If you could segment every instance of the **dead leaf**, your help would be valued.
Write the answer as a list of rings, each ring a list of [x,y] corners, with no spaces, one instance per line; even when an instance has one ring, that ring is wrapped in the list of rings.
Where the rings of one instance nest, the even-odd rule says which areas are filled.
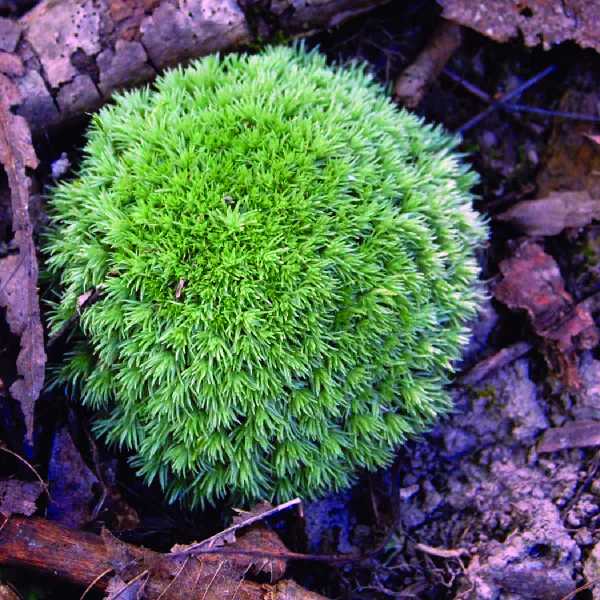
[[[587,191],[593,199],[600,199],[600,146],[587,140],[583,137],[594,133],[594,125],[583,121],[555,118],[551,137],[541,158],[539,172],[536,179],[538,190],[538,197],[544,198],[556,191]],[[587,115],[598,116],[598,107],[600,103],[600,88],[584,93],[575,89],[570,89],[565,92],[557,108],[558,111]]]
[[[536,243],[526,239],[515,251],[513,256],[499,263],[502,278],[494,289],[494,296],[512,310],[524,310],[528,315],[535,333],[543,340],[542,350],[550,367],[562,382],[573,389],[578,389],[581,383],[577,369],[577,350],[594,348],[599,340],[599,334],[587,304],[575,304],[570,294],[565,290],[563,280],[555,260],[550,256]]]
[[[171,554],[158,554],[154,552],[130,546],[120,541],[105,530],[101,533],[107,549],[108,560],[121,582],[132,582],[145,573],[150,573],[145,590],[144,597],[151,598],[159,597],[163,600],[188,600],[196,598],[207,600],[222,600],[226,598],[233,600],[250,567],[248,556],[240,555],[229,558],[206,560],[193,556],[175,556]],[[115,600],[122,597],[114,596]]]
[[[252,570],[253,574],[264,573],[269,574],[271,584],[282,579],[287,568],[287,560],[273,557],[279,553],[287,552],[288,550],[279,537],[272,531],[258,524],[253,526],[236,542],[235,548],[248,549],[250,557],[255,552],[259,551],[272,554],[274,556],[262,557],[256,557],[251,559]]]
[[[31,181],[26,174],[26,168],[35,169],[38,163],[31,141],[31,136],[26,120],[12,113],[11,107],[20,102],[18,89],[8,78],[0,73],[0,160],[8,176],[12,199],[14,241],[20,253],[8,255],[0,261],[0,304],[7,309],[7,321],[12,332],[20,337],[21,348],[17,361],[18,378],[10,388],[11,395],[20,403],[25,419],[27,442],[32,445],[34,406],[43,386],[46,359],[41,321],[37,286],[38,268],[33,237],[33,225],[29,214],[30,192]]]
[[[9,517],[14,514],[22,514],[30,517],[36,510],[36,501],[44,488],[40,482],[28,482],[16,480],[7,480],[5,481],[0,481],[0,513],[6,517]]]
[[[569,422],[561,427],[552,428],[546,430],[537,446],[537,451],[540,453],[555,452],[560,450],[572,448],[581,448],[595,446],[600,446],[600,422],[591,420]]]
[[[93,488],[99,484],[98,479],[86,465],[74,444],[65,426],[55,435],[49,467],[48,478],[50,497],[48,508],[48,518],[69,527],[76,528],[82,528],[90,519],[91,512],[93,508],[93,502],[97,495]]]
[[[550,2],[546,0],[486,0],[485,5],[479,0],[437,0],[443,8],[443,17],[472,28],[497,41],[505,42],[515,38],[521,33],[524,41],[528,46],[538,46],[542,40],[545,49],[550,49],[551,45],[570,40],[574,41],[584,48],[591,47],[600,52],[600,39],[597,34],[600,27],[600,13],[594,0],[565,0],[561,2]]]
[[[587,191],[553,192],[548,197],[535,200],[522,201],[496,217],[498,220],[509,222],[525,234],[533,236],[552,236],[557,235],[566,228],[580,228],[590,224],[594,220],[600,219],[600,200],[594,200]]]
[[[106,592],[108,593],[105,597],[106,600],[139,600],[143,597],[144,589],[150,575],[147,571],[142,573],[137,577],[129,582],[126,583],[117,576],[113,577],[109,582]]]

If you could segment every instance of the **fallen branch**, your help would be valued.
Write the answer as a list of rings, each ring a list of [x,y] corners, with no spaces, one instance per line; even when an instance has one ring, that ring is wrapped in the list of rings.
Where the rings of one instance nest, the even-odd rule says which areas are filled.
[[[257,561],[253,559],[253,545],[257,538],[255,531],[243,554],[222,556],[216,553],[204,555],[200,558],[187,556],[183,559],[173,554],[162,554],[121,542],[105,531],[102,536],[88,532],[72,530],[40,518],[10,517],[0,530],[0,565],[23,567],[36,570],[83,587],[93,584],[96,589],[105,590],[109,583],[107,571],[112,571],[126,584],[148,570],[149,576],[144,586],[144,598],[157,599],[162,595],[163,600],[182,597],[215,600],[233,597],[234,591],[238,600],[324,600],[322,596],[308,591],[289,580],[279,581],[275,584],[257,584],[244,578],[252,564],[257,565]],[[238,539],[243,545],[246,536]],[[261,531],[263,537],[271,532]],[[265,561],[261,561],[261,569],[265,567]]]
[[[107,101],[115,90],[129,88],[152,80],[164,68],[219,51],[225,52],[254,43],[274,32],[290,37],[305,33],[307,29],[326,29],[337,25],[346,19],[385,3],[390,0],[314,0],[309,3],[302,0],[275,0],[263,3],[228,0],[131,0],[99,0],[80,2],[68,0],[45,0],[18,21],[0,20],[0,69],[12,78],[25,100],[19,110],[36,133],[55,127],[87,112],[91,112]]]
[[[434,33],[430,42],[412,64],[405,69],[398,79],[394,88],[394,97],[403,105],[412,109],[416,108],[424,97],[430,84],[436,79],[452,56],[460,46],[462,39],[460,25],[444,20]]]

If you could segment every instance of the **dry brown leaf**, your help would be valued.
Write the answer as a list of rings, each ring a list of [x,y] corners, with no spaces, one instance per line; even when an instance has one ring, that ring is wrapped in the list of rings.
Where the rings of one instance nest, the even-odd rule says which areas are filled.
[[[600,52],[600,37],[597,33],[600,29],[600,13],[596,0],[567,0],[559,1],[537,0],[485,0],[436,0],[443,8],[443,17],[472,28],[497,41],[505,42],[516,37],[521,33],[525,43],[530,46],[538,46],[541,41],[546,49],[555,44],[571,39],[584,48],[591,47]]]
[[[43,489],[42,483],[36,482],[28,482],[16,480],[7,480],[5,481],[0,481],[0,514],[9,517],[13,514],[22,514],[28,516],[32,515],[36,510],[36,502]]]
[[[160,597],[161,600],[191,600],[197,598],[205,600],[233,600],[251,567],[248,556],[240,555],[227,559],[206,561],[192,555],[182,556],[175,556],[171,554],[159,554],[141,549],[135,549],[118,540],[107,531],[103,531],[102,536],[107,548],[108,560],[120,582],[134,582],[145,573],[150,573],[144,591],[144,598],[152,599]],[[114,595],[114,599],[122,597]]]
[[[269,575],[270,582],[273,583],[282,579],[287,568],[287,560],[279,558],[273,558],[278,554],[287,552],[288,550],[281,540],[274,532],[263,527],[259,524],[253,526],[236,542],[235,547],[241,549],[247,549],[250,555],[259,551],[265,553],[273,554],[272,556],[251,558],[252,571],[254,574],[265,573]]]
[[[551,368],[563,383],[574,389],[580,388],[580,379],[577,370],[577,350],[594,348],[599,340],[598,331],[588,307],[583,304],[576,305],[571,296],[564,288],[564,283],[557,264],[537,243],[527,240],[516,249],[513,256],[501,262],[500,269],[503,277],[494,288],[494,295],[498,300],[514,310],[524,310],[528,315],[535,332],[543,341],[542,349]]]
[[[105,600],[139,600],[144,597],[144,590],[149,577],[149,572],[143,572],[136,578],[126,583],[116,576],[110,579],[106,592]]]
[[[594,220],[600,219],[600,200],[594,200],[587,191],[553,192],[548,197],[535,200],[522,201],[496,217],[497,219],[511,223],[525,234],[533,236],[552,236],[557,235],[566,228],[580,228],[590,224]]]
[[[568,423],[561,427],[552,428],[546,430],[537,446],[538,453],[555,452],[563,449],[588,447],[600,445],[600,422],[591,420],[585,420]]]
[[[27,441],[32,444],[34,407],[43,386],[46,359],[41,321],[37,286],[38,270],[33,234],[33,226],[29,212],[31,182],[25,169],[36,169],[38,162],[31,141],[31,136],[26,120],[12,113],[10,108],[20,102],[18,89],[8,78],[0,73],[0,160],[7,174],[12,198],[14,241],[20,250],[18,254],[10,255],[0,261],[0,305],[7,308],[7,321],[12,332],[20,337],[21,348],[17,361],[18,378],[10,389],[12,396],[20,403],[25,419]]]

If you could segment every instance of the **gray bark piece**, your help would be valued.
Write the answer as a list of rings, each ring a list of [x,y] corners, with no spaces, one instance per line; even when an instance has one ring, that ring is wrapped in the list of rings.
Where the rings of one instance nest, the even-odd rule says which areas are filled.
[[[154,11],[153,15],[146,18],[141,26],[141,41],[147,51],[154,66],[158,68],[164,68],[191,57],[212,53],[220,49],[248,42],[250,34],[244,14],[234,0],[188,0],[179,2],[179,9],[168,3],[163,3]]]
[[[24,37],[30,42],[44,69],[46,79],[53,89],[71,80],[78,75],[78,70],[72,63],[71,57],[78,50],[82,50],[88,55],[97,54],[101,49],[99,37],[100,21],[100,14],[106,10],[105,2],[86,0],[82,2],[46,4],[47,8],[44,14],[44,18],[29,18],[25,26]]]
[[[18,84],[23,100],[17,111],[31,124],[37,124],[39,128],[43,128],[51,126],[62,118],[47,87],[40,73],[30,68],[24,76],[18,80]]]
[[[108,98],[116,89],[128,88],[149,80],[155,75],[155,71],[148,63],[148,57],[141,43],[134,41],[130,42],[118,40],[114,51],[109,49],[103,51],[98,57],[97,62],[100,72],[100,78],[99,87],[102,94]]]
[[[89,76],[85,75],[80,75],[61,87],[57,94],[57,102],[60,107],[64,107],[64,112],[71,116],[76,116],[89,110],[96,110],[102,103],[102,99],[96,87]]]

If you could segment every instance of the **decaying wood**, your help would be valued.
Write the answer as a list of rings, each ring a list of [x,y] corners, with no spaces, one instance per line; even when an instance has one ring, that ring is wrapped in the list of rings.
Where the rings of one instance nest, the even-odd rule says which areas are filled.
[[[0,68],[13,79],[25,100],[18,111],[28,120],[33,131],[37,133],[64,123],[74,117],[94,110],[107,100],[114,90],[128,88],[151,80],[166,67],[219,51],[226,52],[251,43],[275,31],[291,36],[310,29],[331,27],[354,15],[385,3],[390,0],[281,0],[262,2],[252,0],[104,0],[45,0],[16,22],[0,18]]]
[[[537,452],[542,453],[554,452],[565,449],[600,446],[600,423],[593,420],[585,420],[569,422],[562,426],[548,429],[544,433],[537,447]]]
[[[106,589],[110,578],[98,576],[111,571],[125,581],[130,581],[148,570],[149,574],[143,598],[154,599],[162,595],[163,600],[170,598],[187,597],[191,600],[195,597],[207,600],[221,600],[235,598],[239,600],[324,600],[322,596],[308,591],[289,580],[283,580],[273,584],[258,584],[244,579],[243,575],[249,572],[252,565],[264,569],[265,559],[253,560],[251,549],[245,554],[221,556],[217,553],[204,555],[199,559],[189,556],[184,559],[175,555],[161,554],[121,542],[107,533],[100,535],[66,528],[40,518],[10,517],[0,528],[0,564],[34,569],[84,587],[92,583],[98,589]],[[198,593],[193,595],[179,596],[192,579]]]
[[[461,26],[455,23],[443,20],[434,33],[430,42],[416,59],[399,77],[394,88],[394,97],[402,104],[412,109],[416,108],[424,97],[430,84],[436,79],[460,45],[462,40],[461,31]]]

